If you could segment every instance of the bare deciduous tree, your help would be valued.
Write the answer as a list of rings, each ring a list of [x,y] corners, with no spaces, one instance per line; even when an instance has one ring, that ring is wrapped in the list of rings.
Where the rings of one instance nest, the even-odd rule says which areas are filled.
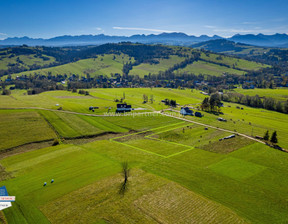
[[[128,168],[128,164],[129,163],[125,162],[123,163],[122,164],[122,174],[124,178],[124,180],[120,187],[119,192],[119,194],[124,195],[127,190],[128,185],[128,181],[129,173],[130,169]]]

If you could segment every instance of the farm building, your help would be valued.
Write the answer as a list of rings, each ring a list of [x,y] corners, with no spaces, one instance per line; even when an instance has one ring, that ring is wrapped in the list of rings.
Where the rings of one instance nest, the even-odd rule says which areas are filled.
[[[117,107],[116,112],[119,113],[126,112],[130,112],[132,109],[131,105],[123,104],[117,104]]]
[[[193,116],[193,111],[191,110],[187,107],[181,107],[180,114],[185,115],[189,115]]]

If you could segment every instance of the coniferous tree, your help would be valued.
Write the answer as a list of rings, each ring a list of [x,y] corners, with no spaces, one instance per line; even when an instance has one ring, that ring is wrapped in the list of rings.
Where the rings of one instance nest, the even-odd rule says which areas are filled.
[[[271,140],[269,140],[273,143],[278,143],[277,134],[277,133],[278,132],[274,131],[271,137]]]
[[[264,140],[268,141],[269,139],[269,131],[267,130],[264,136]]]

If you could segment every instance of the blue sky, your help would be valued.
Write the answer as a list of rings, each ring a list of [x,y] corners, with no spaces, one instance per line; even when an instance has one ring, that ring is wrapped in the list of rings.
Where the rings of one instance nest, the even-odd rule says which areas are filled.
[[[231,36],[237,33],[243,34],[252,33],[256,34],[261,33],[265,34],[284,33],[288,33],[288,0],[282,0],[197,0],[146,0],[144,1],[132,0],[20,0],[0,0],[0,39],[17,36],[19,37],[24,36],[46,38],[63,35],[101,34],[112,35],[122,35],[129,36],[135,34],[157,34],[163,32],[182,32],[192,35],[198,36],[203,34],[210,35]]]

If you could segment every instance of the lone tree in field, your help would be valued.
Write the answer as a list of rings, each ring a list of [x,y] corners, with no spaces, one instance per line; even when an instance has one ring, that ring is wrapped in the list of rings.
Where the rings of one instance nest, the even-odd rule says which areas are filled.
[[[269,131],[267,130],[263,138],[264,140],[268,141],[269,139]]]
[[[154,96],[152,95],[150,95],[150,103],[153,104],[154,100]]]
[[[124,178],[124,180],[120,187],[119,194],[124,195],[127,189],[128,182],[129,172],[128,164],[129,163],[125,162],[123,163],[122,164],[122,174]]]
[[[148,96],[145,94],[143,94],[143,104],[147,103],[148,101]]]
[[[274,131],[271,137],[271,140],[269,140],[273,143],[278,143],[277,134],[277,133],[278,132]]]

